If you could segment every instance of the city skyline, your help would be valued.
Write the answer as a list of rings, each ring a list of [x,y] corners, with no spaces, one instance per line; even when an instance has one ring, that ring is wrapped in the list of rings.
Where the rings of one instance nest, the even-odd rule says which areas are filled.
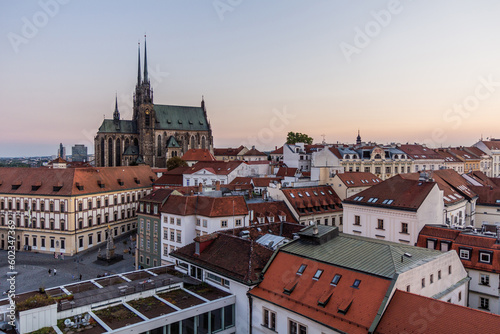
[[[122,119],[130,119],[137,64],[137,42],[144,44],[144,32],[148,37],[148,62],[155,103],[199,106],[203,95],[213,130],[215,147],[247,145],[266,151],[283,144],[288,131],[308,133],[317,142],[340,142],[354,143],[358,128],[364,141],[389,142],[419,142],[435,147],[454,145],[472,145],[481,137],[500,136],[495,132],[500,102],[500,47],[493,42],[499,24],[496,19],[500,4],[490,1],[442,1],[438,2],[386,1],[361,2],[291,1],[270,4],[263,1],[210,1],[199,4],[171,1],[165,3],[124,1],[96,2],[43,0],[3,3],[0,17],[2,21],[0,99],[3,103],[4,117],[0,130],[0,139],[3,143],[0,156],[30,156],[55,154],[60,141],[67,147],[84,143],[93,154],[93,139],[103,117],[112,118],[116,93]]]

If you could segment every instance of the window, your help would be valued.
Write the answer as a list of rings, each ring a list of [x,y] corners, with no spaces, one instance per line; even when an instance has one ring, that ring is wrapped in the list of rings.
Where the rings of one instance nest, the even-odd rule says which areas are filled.
[[[479,262],[484,263],[491,263],[491,253],[487,252],[481,252],[480,250],[479,255]]]
[[[341,278],[341,275],[337,274],[336,274],[332,280],[331,283],[333,285],[337,285]]]
[[[179,218],[178,217],[176,221],[178,226],[182,225],[181,224],[181,219]]]
[[[275,330],[276,328],[276,313],[271,311],[267,309],[263,309],[263,326],[270,329]]]
[[[196,226],[200,226],[201,224],[201,220],[200,219],[196,219]]]
[[[235,224],[237,226],[241,226],[241,219],[236,219]]]
[[[470,249],[460,248],[459,249],[459,255],[460,259],[470,260]]]
[[[227,220],[222,220],[221,222],[221,226],[222,228],[226,228],[228,225]]]
[[[421,283],[421,287],[424,288],[425,286],[425,278],[422,278]]]
[[[181,243],[181,231],[177,231],[176,235],[177,237],[177,242],[180,243]]]
[[[383,230],[384,228],[384,223],[383,219],[378,219],[377,222],[377,229],[379,229]]]
[[[175,222],[175,220],[172,216],[170,219],[170,224],[174,224]]]
[[[307,266],[308,265],[302,264],[299,268],[297,272],[297,274],[302,274],[305,270]]]
[[[170,233],[170,241],[175,241],[175,234],[174,230],[171,230]]]
[[[83,237],[80,237],[79,240],[79,248],[82,248],[83,246]]]
[[[430,277],[430,284],[433,284],[434,278],[433,274],[431,274]]]
[[[439,270],[438,273],[438,280],[442,279],[441,278],[441,270]]]
[[[323,270],[319,269],[318,269],[313,277],[313,279],[318,280],[321,276],[323,272]]]
[[[90,247],[93,243],[93,237],[91,233],[88,237],[88,243]]]
[[[218,284],[229,288],[230,284],[231,283],[227,280],[221,277],[208,272],[206,274],[206,278]]]
[[[354,221],[354,225],[360,225],[360,216],[356,215],[355,214]]]
[[[409,292],[410,292],[410,285],[407,285],[406,287],[406,291]]]
[[[447,252],[450,248],[450,242],[448,241],[442,241],[440,242],[441,246],[441,251],[443,252]]]
[[[304,325],[296,322],[292,320],[289,320],[289,329],[288,333],[291,334],[307,334],[307,327]]]
[[[461,301],[462,297],[462,294],[460,290],[458,297],[458,301]]]
[[[203,227],[205,227],[206,229],[207,225],[207,221],[205,218],[203,221]]]
[[[480,297],[480,303],[479,308],[487,310],[489,310],[489,300],[488,298]]]
[[[450,276],[452,272],[452,267],[450,264],[448,267],[448,272]]]
[[[360,288],[359,287],[361,280],[357,279],[356,279],[353,284],[352,287],[356,288]]]
[[[436,239],[430,238],[429,238],[425,241],[427,241],[427,248],[430,249],[435,249],[436,243]]]
[[[485,274],[480,274],[480,285],[484,285],[489,286],[490,281],[489,279],[489,275]]]
[[[408,223],[401,223],[401,233],[408,234]]]

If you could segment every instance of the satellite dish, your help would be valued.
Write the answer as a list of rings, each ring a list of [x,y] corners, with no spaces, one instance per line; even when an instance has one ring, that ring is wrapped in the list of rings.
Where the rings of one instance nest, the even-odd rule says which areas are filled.
[[[71,327],[72,321],[70,319],[66,319],[64,322],[65,326],[69,327],[70,325]]]

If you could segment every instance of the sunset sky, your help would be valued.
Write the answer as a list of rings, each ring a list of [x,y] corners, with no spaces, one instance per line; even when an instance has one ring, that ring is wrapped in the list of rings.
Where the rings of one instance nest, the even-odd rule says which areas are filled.
[[[481,137],[500,137],[500,1],[425,1],[282,0],[130,1],[80,1],[74,0],[2,1],[0,5],[0,104],[2,119],[0,126],[0,156],[28,156],[56,154],[60,141],[66,146],[69,155],[74,144],[85,144],[93,154],[93,138],[104,116],[112,119],[116,92],[122,118],[130,119],[133,92],[137,73],[137,43],[147,34],[148,62],[155,104],[198,105],[204,95],[216,147],[236,147],[242,144],[266,150],[282,145],[288,131],[305,132],[321,143],[324,133],[326,142],[354,142],[359,128],[363,140],[381,143],[400,142],[420,142],[436,147],[452,145],[472,145]]]

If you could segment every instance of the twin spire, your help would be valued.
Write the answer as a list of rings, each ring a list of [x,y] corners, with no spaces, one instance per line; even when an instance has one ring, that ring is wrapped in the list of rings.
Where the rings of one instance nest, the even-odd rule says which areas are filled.
[[[146,35],[143,37],[145,38],[144,47],[145,47],[144,52],[144,79],[143,83],[149,83],[148,73],[147,64],[147,50],[146,39]],[[141,85],[141,70],[140,51],[140,41],[138,44],[138,73],[137,84],[138,86]]]

